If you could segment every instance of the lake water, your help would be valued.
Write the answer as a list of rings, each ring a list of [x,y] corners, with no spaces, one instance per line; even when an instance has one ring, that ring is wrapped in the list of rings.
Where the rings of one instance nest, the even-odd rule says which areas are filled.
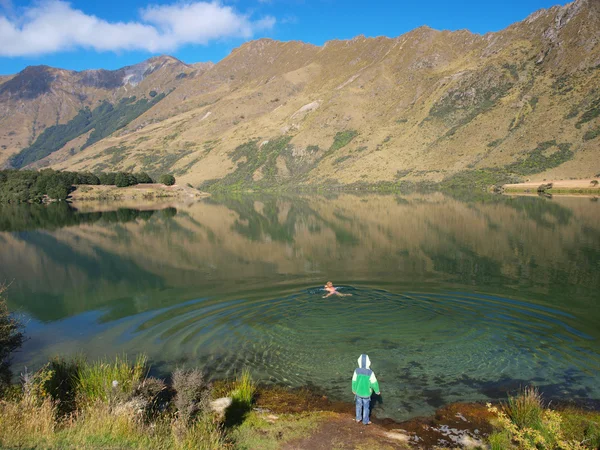
[[[360,353],[368,353],[381,385],[382,397],[376,406],[377,416],[402,419],[430,413],[448,402],[504,398],[508,392],[531,383],[540,387],[546,398],[600,399],[600,202],[587,198],[492,197],[466,203],[441,194],[416,194],[404,196],[342,195],[337,196],[275,197],[215,197],[199,202],[160,210],[96,212],[74,211],[63,205],[0,208],[0,281],[12,282],[8,291],[9,306],[25,315],[28,340],[15,359],[14,371],[38,367],[50,356],[83,353],[92,358],[146,352],[156,374],[165,374],[177,365],[201,365],[214,377],[232,376],[246,366],[260,382],[295,386],[314,385],[336,399],[351,401],[350,379]],[[329,280],[353,296],[322,298],[322,285]]]

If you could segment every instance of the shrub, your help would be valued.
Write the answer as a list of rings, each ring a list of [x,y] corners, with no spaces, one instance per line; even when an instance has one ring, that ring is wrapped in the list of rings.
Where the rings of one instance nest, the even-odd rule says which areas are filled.
[[[134,177],[132,173],[119,172],[115,177],[115,183],[116,187],[125,187],[129,186],[136,185],[138,182],[135,176]]]
[[[350,143],[359,133],[355,130],[347,130],[336,133],[334,140],[330,148],[327,153],[329,154],[334,152],[344,147]]]
[[[154,182],[150,176],[145,172],[142,172],[134,174],[135,179],[136,179],[138,184],[147,184],[152,183]]]
[[[583,140],[586,141],[594,139],[599,136],[600,136],[600,128],[598,128],[591,130],[587,131],[583,137]]]
[[[163,184],[167,186],[171,186],[175,184],[176,181],[174,176],[169,174],[162,174],[159,179],[159,183]]]
[[[100,173],[99,178],[100,184],[105,185],[115,185],[116,173]]]
[[[85,362],[84,358],[77,357],[69,360],[57,357],[50,361],[44,369],[48,371],[49,376],[44,377],[44,391],[55,403],[57,407],[57,414],[62,415],[74,412],[76,407],[78,373],[80,368]]]
[[[10,357],[11,353],[20,348],[23,342],[24,338],[21,330],[23,325],[17,320],[11,316],[2,295],[6,287],[0,285],[0,394],[9,386],[11,377],[10,364]]]
[[[175,370],[172,376],[173,387],[176,392],[174,402],[180,418],[184,424],[190,424],[201,412],[206,411],[210,396],[210,386],[205,380],[202,371],[195,369],[185,370],[180,368]]]

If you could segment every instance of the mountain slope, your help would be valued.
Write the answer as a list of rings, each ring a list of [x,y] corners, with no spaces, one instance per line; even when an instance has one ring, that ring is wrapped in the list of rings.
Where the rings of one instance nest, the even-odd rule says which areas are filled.
[[[80,149],[89,138],[84,136],[36,164],[80,170],[144,170],[155,175],[170,170],[182,181],[198,185],[207,182],[222,189],[276,186],[280,184],[367,183],[419,180],[439,181],[462,172],[484,169],[502,177],[543,178],[593,176],[600,172],[600,1],[579,0],[565,6],[542,10],[500,32],[477,35],[466,31],[448,32],[422,27],[396,38],[367,38],[360,36],[348,41],[331,41],[320,47],[299,42],[281,42],[265,39],[246,43],[214,66],[191,65],[153,72],[161,75],[161,92],[173,89],[169,95],[123,127],[80,151],[70,152],[70,145]],[[148,95],[152,73],[135,88],[100,89],[97,81],[93,89],[116,100],[135,93]],[[48,91],[36,108],[57,108],[58,102]],[[0,109],[7,103],[1,93],[9,82],[15,84],[21,74],[0,86]],[[0,139],[8,139],[6,126],[0,115]],[[29,127],[37,127],[32,108],[27,114]],[[10,151],[18,150],[13,138]],[[36,82],[45,83],[42,74]]]
[[[169,91],[182,82],[178,75],[191,73],[195,69],[171,57],[166,56],[152,58],[141,63],[114,71],[100,70],[91,70],[78,72],[56,69],[46,66],[36,66],[28,67],[18,74],[0,81],[0,165],[12,155],[34,143],[43,131],[53,125],[66,124],[85,108],[95,109],[101,102],[116,104],[122,99],[135,96],[140,98],[147,97],[152,90],[158,93]]]

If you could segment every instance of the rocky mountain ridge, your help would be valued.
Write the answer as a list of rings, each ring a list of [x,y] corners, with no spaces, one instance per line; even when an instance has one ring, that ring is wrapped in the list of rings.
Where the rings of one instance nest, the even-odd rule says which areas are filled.
[[[332,40],[321,47],[296,41],[280,42],[268,39],[247,42],[217,64],[185,64],[171,57],[160,57],[117,71],[89,71],[74,74],[56,69],[28,68],[0,85],[0,163],[34,142],[45,127],[68,122],[84,107],[92,108],[100,101],[118,102],[127,97],[148,98],[151,91],[169,95],[107,136],[85,147],[80,137],[33,164],[78,170],[143,170],[153,173],[172,171],[183,182],[226,189],[272,187],[284,184],[366,184],[405,181],[441,181],[464,173],[527,178],[576,177],[593,176],[600,172],[600,0],[578,0],[567,5],[540,11],[500,32],[477,35],[465,30],[450,32],[421,27],[396,38],[359,36],[349,41]]]

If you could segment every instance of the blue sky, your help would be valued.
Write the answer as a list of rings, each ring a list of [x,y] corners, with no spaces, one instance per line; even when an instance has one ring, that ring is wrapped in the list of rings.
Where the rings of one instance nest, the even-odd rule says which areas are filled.
[[[506,0],[502,2],[489,2],[478,0],[422,0],[417,2],[402,0],[232,0],[213,1],[189,0],[160,0],[153,2],[134,0],[0,0],[0,74],[16,73],[28,65],[43,64],[73,70],[96,68],[114,69],[139,62],[154,55],[170,54],[188,63],[207,61],[217,62],[245,41],[265,37],[281,40],[299,40],[319,45],[331,39],[348,39],[358,35],[395,37],[422,25],[449,30],[466,29],[480,34],[500,30],[539,9],[568,3],[563,0]]]

